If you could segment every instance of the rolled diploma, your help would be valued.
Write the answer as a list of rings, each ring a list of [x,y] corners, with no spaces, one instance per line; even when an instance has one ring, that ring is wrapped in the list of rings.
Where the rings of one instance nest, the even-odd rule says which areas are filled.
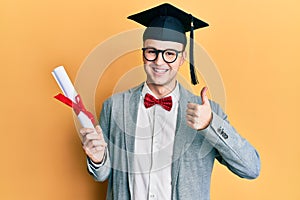
[[[72,83],[63,66],[59,66],[52,71],[52,75],[53,75],[57,83],[61,89],[64,95],[69,98],[72,102],[76,103],[75,98],[78,94],[75,89]],[[85,113],[81,112],[77,115],[77,116],[81,124],[84,128],[94,128],[94,126],[92,122]]]

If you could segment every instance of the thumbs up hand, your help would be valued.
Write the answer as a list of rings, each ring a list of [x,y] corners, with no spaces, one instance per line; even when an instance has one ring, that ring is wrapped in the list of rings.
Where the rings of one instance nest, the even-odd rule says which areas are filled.
[[[186,115],[187,125],[194,129],[199,130],[206,129],[204,128],[208,127],[212,119],[212,113],[210,103],[206,94],[208,89],[207,87],[204,87],[201,92],[201,94],[202,104],[190,103],[189,102],[187,106]]]

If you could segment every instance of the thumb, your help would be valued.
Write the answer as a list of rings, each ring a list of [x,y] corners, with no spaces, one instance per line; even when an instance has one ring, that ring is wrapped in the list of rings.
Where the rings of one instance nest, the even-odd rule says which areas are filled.
[[[100,126],[101,125],[96,125],[95,129],[98,134],[102,137],[102,130]]]
[[[209,103],[208,102],[208,98],[206,93],[207,93],[208,88],[207,87],[203,87],[203,90],[202,88],[201,93],[202,105],[205,104]]]

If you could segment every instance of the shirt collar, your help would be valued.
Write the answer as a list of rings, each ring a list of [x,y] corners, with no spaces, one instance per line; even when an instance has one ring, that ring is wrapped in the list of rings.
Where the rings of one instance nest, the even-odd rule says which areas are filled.
[[[178,82],[176,80],[176,85],[173,91],[164,97],[166,97],[171,96],[173,100],[173,102],[178,102],[180,97],[179,86]],[[147,93],[148,93],[155,97],[156,98],[157,98],[153,92],[151,91],[146,82],[145,81],[142,91],[142,97],[144,98]]]

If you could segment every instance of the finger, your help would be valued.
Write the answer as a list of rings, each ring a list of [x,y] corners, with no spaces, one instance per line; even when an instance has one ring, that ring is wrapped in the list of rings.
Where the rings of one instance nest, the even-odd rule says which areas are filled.
[[[90,155],[88,156],[92,157],[96,154],[99,153],[103,153],[103,152],[106,148],[106,146],[98,146],[94,147],[86,148],[85,147],[83,148],[87,155]]]
[[[206,93],[207,93],[208,88],[207,87],[203,87],[203,90],[202,88],[201,93],[202,105],[205,104],[209,103],[208,102],[208,98]]]
[[[192,128],[194,127],[194,123],[190,121],[187,121],[187,125]]]
[[[99,137],[103,139],[103,135],[102,130],[100,126],[101,125],[97,125],[95,128],[97,133],[101,136]]]
[[[186,115],[193,117],[199,117],[200,116],[200,112],[195,110],[189,109],[186,110]]]
[[[95,154],[99,152],[97,150],[99,149],[95,147],[93,148],[87,148],[83,147],[83,148],[86,153],[90,158],[94,158]]]
[[[198,104],[194,103],[188,103],[187,105],[188,109],[190,109],[194,110],[198,108]]]
[[[186,122],[188,126],[194,129],[195,129],[195,125],[196,123],[192,121],[188,121]]]
[[[95,131],[94,129],[90,128],[81,128],[80,131],[79,131],[82,136],[84,136],[88,134],[89,133],[91,133]]]
[[[100,140],[101,139],[100,135],[95,132],[87,134],[84,138],[87,140]]]
[[[186,121],[192,123],[190,124],[194,124],[196,120],[195,118],[189,115],[186,116]]]
[[[186,115],[193,117],[194,115],[194,110],[188,109],[186,111]]]
[[[97,132],[102,132],[102,130],[100,126],[101,125],[96,125],[95,128]]]
[[[107,146],[106,142],[102,140],[90,140],[86,141],[83,145],[85,149],[86,148],[90,149],[94,147],[100,146],[105,147]]]
[[[101,140],[100,135],[95,132],[91,133],[90,133],[83,137],[83,141],[82,141],[84,146],[87,145],[88,142],[95,140]]]
[[[87,145],[87,147],[91,148],[99,146],[106,146],[106,143],[104,141],[100,140],[91,140],[93,141],[89,141]]]
[[[97,145],[98,143],[105,144],[107,143],[101,138],[100,137],[99,135],[94,136],[88,135],[88,137],[85,137],[83,141],[83,144],[82,145],[84,146]]]
[[[106,147],[104,146],[98,146],[96,147],[91,148],[86,150],[92,154],[92,155],[97,153],[102,152],[104,151]]]

